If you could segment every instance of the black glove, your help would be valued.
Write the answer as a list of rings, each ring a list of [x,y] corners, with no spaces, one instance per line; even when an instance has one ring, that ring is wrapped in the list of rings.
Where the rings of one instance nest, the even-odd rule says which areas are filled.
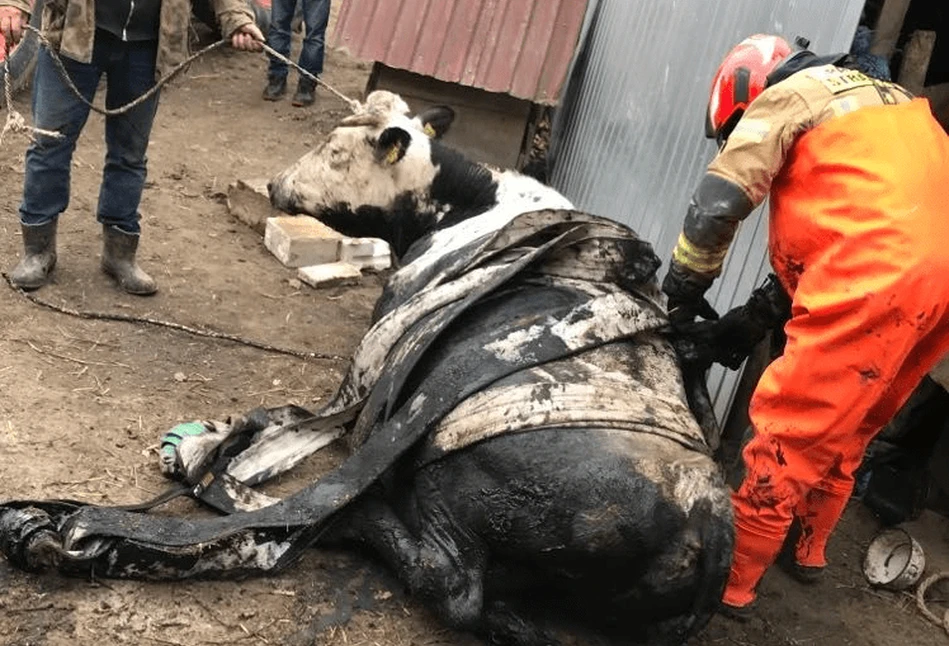
[[[680,360],[685,365],[706,366],[717,363],[732,369],[737,369],[769,331],[782,326],[790,318],[791,302],[773,273],[764,285],[754,290],[746,303],[729,311],[718,320],[697,322],[681,325],[677,328],[673,342]]]
[[[700,274],[691,270],[673,259],[669,270],[662,283],[662,290],[668,297],[668,314],[671,325],[677,327],[692,323],[697,316],[709,320],[718,320],[718,314],[704,296],[714,280],[714,276]]]

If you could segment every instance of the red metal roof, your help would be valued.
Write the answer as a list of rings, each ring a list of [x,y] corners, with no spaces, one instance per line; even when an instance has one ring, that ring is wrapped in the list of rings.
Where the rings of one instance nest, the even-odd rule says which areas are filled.
[[[544,104],[557,103],[579,36],[588,0],[343,0],[330,45],[346,50],[352,56],[448,81],[510,95]]]

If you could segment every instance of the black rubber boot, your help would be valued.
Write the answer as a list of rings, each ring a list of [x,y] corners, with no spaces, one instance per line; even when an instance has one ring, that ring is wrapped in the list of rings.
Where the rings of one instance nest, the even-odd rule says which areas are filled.
[[[301,77],[298,84],[297,89],[292,100],[292,105],[296,107],[306,107],[314,104],[316,97],[315,92],[316,84],[312,79]]]
[[[271,76],[268,78],[268,82],[263,92],[263,99],[269,101],[276,101],[283,97],[286,92],[287,84],[287,80],[285,76],[281,77]]]
[[[151,295],[157,292],[157,283],[136,264],[136,255],[139,242],[139,235],[126,233],[113,226],[103,225],[103,241],[102,270],[117,281],[120,287],[128,293],[135,295]]]
[[[720,605],[719,614],[733,621],[740,623],[747,623],[755,616],[757,609],[757,603],[754,601],[747,605],[739,607],[733,606],[723,603]]]
[[[55,266],[57,260],[56,249],[56,241],[57,221],[55,219],[44,225],[29,226],[21,224],[24,249],[24,256],[9,275],[12,284],[24,290],[34,290],[43,286],[47,283],[49,275]]]

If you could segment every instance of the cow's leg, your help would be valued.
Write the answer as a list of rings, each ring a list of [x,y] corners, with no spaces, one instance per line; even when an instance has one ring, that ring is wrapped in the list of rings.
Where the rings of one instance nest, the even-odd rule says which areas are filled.
[[[414,533],[380,496],[372,494],[365,496],[348,507],[323,538],[322,542],[353,541],[365,544],[387,564],[407,586],[412,595],[424,600],[453,628],[479,632],[482,617],[484,569],[486,561],[484,545],[455,522],[434,487],[426,487],[424,493],[416,491],[418,530]]]
[[[481,633],[491,644],[508,644],[520,646],[557,646],[563,642],[553,632],[543,629],[534,618],[529,608],[521,608],[509,599],[505,601],[497,600],[486,602],[482,620]]]

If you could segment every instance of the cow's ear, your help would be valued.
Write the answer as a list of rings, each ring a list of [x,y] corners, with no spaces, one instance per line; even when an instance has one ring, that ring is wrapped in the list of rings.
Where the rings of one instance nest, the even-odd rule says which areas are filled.
[[[455,117],[455,113],[453,109],[447,106],[441,105],[437,105],[422,111],[416,116],[421,122],[425,133],[430,137],[435,139],[439,139],[447,132]]]
[[[385,129],[379,136],[377,141],[375,154],[377,161],[388,165],[392,165],[398,162],[403,158],[408,147],[411,141],[411,135],[403,128],[394,126]]]

